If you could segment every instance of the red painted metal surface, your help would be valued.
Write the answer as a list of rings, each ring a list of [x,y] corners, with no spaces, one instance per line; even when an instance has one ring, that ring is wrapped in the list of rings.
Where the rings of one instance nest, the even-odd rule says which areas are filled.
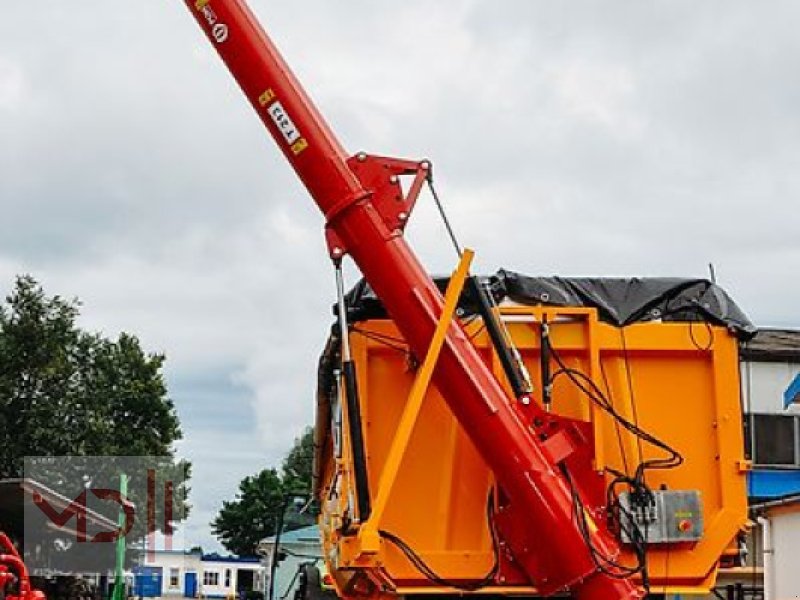
[[[5,595],[6,600],[46,600],[43,592],[32,587],[28,570],[14,545],[5,533],[0,532],[0,590],[7,590],[9,586],[15,586],[16,590]]]
[[[442,296],[404,240],[398,211],[391,211],[385,199],[396,196],[392,167],[413,173],[427,164],[393,161],[380,178],[381,161],[394,160],[363,156],[348,157],[273,45],[242,0],[184,0],[327,219],[328,238],[334,258],[347,251],[359,267],[418,357],[424,356],[442,308]],[[545,595],[569,588],[581,600],[615,600],[641,597],[641,593],[631,581],[616,579],[598,570],[588,551],[587,544],[576,523],[571,489],[514,402],[493,376],[456,322],[451,325],[435,375],[435,382],[452,411],[494,473],[508,501],[505,519],[517,530],[506,538],[518,564]],[[619,548],[600,520],[590,534],[593,546],[605,555],[614,556]],[[409,198],[402,213],[411,209],[414,198]]]

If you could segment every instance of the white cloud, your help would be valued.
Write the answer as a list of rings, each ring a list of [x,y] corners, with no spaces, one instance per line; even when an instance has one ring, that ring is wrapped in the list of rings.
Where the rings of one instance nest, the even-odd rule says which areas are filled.
[[[19,107],[24,100],[25,88],[24,76],[22,70],[14,63],[0,56],[0,110],[8,111],[12,111]]]
[[[549,65],[546,69],[560,103],[567,113],[566,119],[584,120],[603,126],[608,136],[640,137],[644,126],[640,117],[636,114],[635,106],[630,100],[635,92],[634,76],[629,69],[622,65],[604,64],[593,61],[580,61],[582,62],[557,63]]]

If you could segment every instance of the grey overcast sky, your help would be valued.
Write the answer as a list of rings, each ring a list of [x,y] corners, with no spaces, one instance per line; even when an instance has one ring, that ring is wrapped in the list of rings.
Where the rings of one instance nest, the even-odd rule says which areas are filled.
[[[800,326],[800,211],[800,2],[675,1],[407,0],[401,3],[370,0],[254,0],[253,7],[349,150],[434,160],[440,190],[462,240],[477,249],[479,266],[486,271],[502,266],[536,274],[705,276],[712,260],[722,283],[759,325]],[[329,326],[333,286],[318,214],[180,0],[66,2],[4,0],[0,22],[0,285],[5,292],[18,272],[32,272],[50,292],[83,299],[83,325],[111,336],[124,329],[139,335],[147,349],[168,354],[167,376],[186,434],[179,450],[194,462],[193,516],[186,530],[187,543],[216,547],[206,525],[243,476],[279,462],[295,435],[312,420],[315,362]],[[450,270],[454,260],[428,200],[413,215],[409,236],[433,272]]]

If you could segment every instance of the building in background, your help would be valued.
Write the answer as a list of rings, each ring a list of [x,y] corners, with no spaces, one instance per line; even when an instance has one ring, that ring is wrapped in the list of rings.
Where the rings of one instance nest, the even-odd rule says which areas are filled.
[[[754,465],[748,477],[748,489],[754,526],[747,540],[748,555],[746,566],[722,571],[718,582],[717,595],[707,597],[734,600],[777,600],[800,597],[800,576],[796,567],[800,553],[800,330],[761,329],[754,338],[741,346],[741,384],[747,454]]]
[[[146,564],[134,567],[134,595],[143,598],[175,596],[180,597],[196,597],[198,592],[197,580],[199,575],[202,571],[200,552],[191,552],[167,550],[157,550],[148,555],[146,559]]]
[[[248,595],[248,592],[257,592],[263,595],[265,582],[265,568],[258,557],[247,557],[225,556],[217,554],[207,554],[202,556],[202,578],[199,583],[199,595],[204,598],[242,598]]]
[[[800,494],[752,506],[754,515],[758,521],[764,594],[765,600],[778,600],[794,598],[800,598],[800,575],[798,571],[800,552]]]
[[[265,569],[258,557],[240,557],[215,554],[202,554],[195,552],[156,550],[145,565],[134,567],[134,595],[143,598],[239,598],[263,595],[265,587]]]
[[[759,331],[754,339],[742,345],[742,384],[748,454],[754,463],[749,479],[749,494],[753,502],[767,501],[794,495],[800,495],[800,331],[765,329]]]

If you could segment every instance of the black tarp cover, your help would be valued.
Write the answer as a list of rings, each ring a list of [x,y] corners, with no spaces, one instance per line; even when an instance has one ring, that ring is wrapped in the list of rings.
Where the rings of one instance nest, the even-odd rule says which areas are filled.
[[[597,308],[600,321],[621,327],[637,322],[656,321],[703,321],[728,327],[742,339],[748,339],[755,334],[756,328],[726,292],[716,284],[704,279],[660,278],[577,278],[528,276],[501,268],[495,275],[483,278],[498,303],[507,300],[524,305],[570,306]],[[348,317],[351,322],[386,317],[386,311],[367,283],[363,279],[347,294]],[[474,303],[466,291],[462,296],[460,306],[466,314],[474,312]],[[448,278],[435,278],[436,284],[443,292],[447,285]]]

